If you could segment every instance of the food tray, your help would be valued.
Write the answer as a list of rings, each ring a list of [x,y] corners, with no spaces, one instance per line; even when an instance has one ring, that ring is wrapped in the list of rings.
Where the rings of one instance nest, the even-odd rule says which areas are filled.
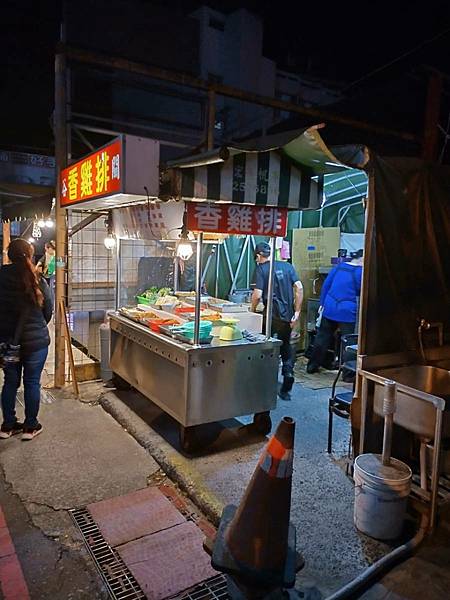
[[[190,296],[192,297],[187,297],[183,298],[183,301],[188,304],[194,305],[195,307],[195,303],[196,299],[195,296]],[[202,294],[201,299],[201,304],[203,305],[207,305],[210,298],[210,296],[203,296]]]
[[[247,305],[231,303],[232,302],[216,303],[211,303],[207,303],[208,308],[224,313],[248,312],[249,309]]]
[[[172,331],[172,326],[169,326],[161,325],[159,329],[159,331],[160,333],[172,338],[176,337],[175,336],[175,335]]]
[[[122,308],[119,309],[119,314],[131,320],[140,324],[143,324],[143,320],[145,319],[149,319],[151,317],[145,317],[144,314],[143,310],[141,315],[138,316],[134,314],[130,314],[126,309]],[[148,307],[144,307],[147,308],[148,310]],[[155,311],[150,311],[153,312]]]
[[[187,337],[179,333],[172,333],[173,338],[183,342],[190,345],[194,345],[194,339],[192,338]],[[213,339],[212,335],[207,337],[199,339],[199,343],[202,345],[207,345],[211,343]]]
[[[151,304],[150,306],[156,310],[164,311],[165,312],[169,312],[173,313],[177,305],[174,303],[172,304],[162,304],[164,305]]]
[[[141,304],[150,306],[150,301],[144,296],[136,296],[136,300],[138,304]]]
[[[157,333],[161,332],[161,327],[164,326],[168,327],[173,326],[176,322],[179,326],[180,325],[179,321],[176,319],[171,319],[172,323],[168,324],[165,322],[170,319],[167,319],[148,319],[147,323],[151,330]],[[174,320],[175,322],[174,324],[173,322]]]
[[[177,307],[174,309],[174,313],[178,315],[185,314],[187,314],[195,312],[195,307],[191,306],[185,306]]]

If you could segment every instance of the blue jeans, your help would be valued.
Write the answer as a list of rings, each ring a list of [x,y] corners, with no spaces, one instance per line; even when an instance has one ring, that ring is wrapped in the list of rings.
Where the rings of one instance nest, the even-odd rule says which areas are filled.
[[[19,388],[23,370],[24,395],[25,407],[25,419],[24,426],[29,427],[35,427],[38,423],[37,419],[40,403],[40,392],[41,388],[40,383],[41,374],[48,354],[48,346],[23,357],[20,362],[14,365],[7,366],[4,370],[4,382],[1,397],[1,401],[4,425],[12,425],[17,421],[15,408],[17,392]]]

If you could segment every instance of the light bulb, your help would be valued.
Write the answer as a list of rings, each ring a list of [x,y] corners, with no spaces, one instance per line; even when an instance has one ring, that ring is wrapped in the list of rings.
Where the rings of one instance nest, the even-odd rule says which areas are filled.
[[[183,260],[189,260],[193,254],[193,251],[192,246],[189,242],[183,241],[182,241],[178,244],[177,249],[177,257],[181,258]]]
[[[35,242],[35,238],[31,237],[29,237],[28,241],[30,244]]]
[[[51,219],[47,219],[45,222],[45,226],[49,228],[53,228],[54,226],[54,221]]]
[[[112,233],[110,233],[105,237],[104,242],[105,247],[109,250],[113,250],[116,245],[116,240]]]
[[[46,225],[46,221],[43,220],[43,219],[39,219],[37,225],[38,223],[39,228],[44,228]]]

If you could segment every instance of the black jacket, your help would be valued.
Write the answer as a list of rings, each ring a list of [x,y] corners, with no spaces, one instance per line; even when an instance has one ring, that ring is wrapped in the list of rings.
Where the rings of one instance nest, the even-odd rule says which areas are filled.
[[[17,266],[13,264],[1,266],[0,273],[0,342],[8,342],[13,340],[21,313],[24,308],[28,311],[20,339],[22,353],[26,355],[49,346],[50,340],[47,324],[50,320],[52,315],[52,301],[49,287],[42,277],[40,281],[40,287],[44,297],[44,303],[42,308],[33,305],[24,297],[23,286],[18,275]]]

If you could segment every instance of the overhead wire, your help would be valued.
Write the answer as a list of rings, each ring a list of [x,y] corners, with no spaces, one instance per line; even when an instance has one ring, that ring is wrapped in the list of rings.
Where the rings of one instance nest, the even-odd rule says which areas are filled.
[[[444,30],[437,34],[431,38],[424,40],[418,45],[377,68],[376,68],[357,79],[349,84],[343,88],[342,92],[345,92],[363,81],[364,81],[376,74],[386,69],[410,55],[416,52],[422,48],[439,39],[450,33],[450,26]]]

